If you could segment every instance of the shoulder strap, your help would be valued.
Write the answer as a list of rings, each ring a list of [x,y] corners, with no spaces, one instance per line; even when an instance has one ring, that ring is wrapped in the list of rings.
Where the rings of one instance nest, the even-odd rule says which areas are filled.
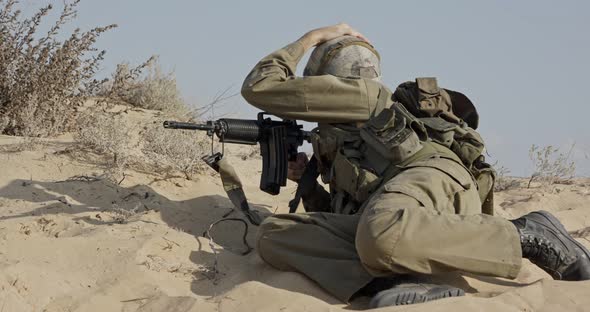
[[[262,222],[262,218],[256,211],[251,210],[244,192],[242,186],[241,180],[229,162],[223,157],[221,153],[217,153],[215,154],[206,156],[202,158],[210,167],[220,174],[223,186],[230,200],[235,207],[243,213],[245,217],[249,220],[251,224],[258,226]]]
[[[383,175],[383,181],[388,181],[392,178],[400,173],[406,169],[409,164],[430,158],[437,155],[454,161],[464,167],[464,166],[460,159],[457,155],[447,148],[439,144],[432,142],[423,142],[423,148],[415,154],[402,162],[402,163],[395,165],[390,165],[386,170]],[[466,167],[465,170],[471,174],[469,170]]]
[[[294,198],[289,202],[289,213],[295,213],[300,202],[302,197],[311,192],[314,188],[316,183],[319,176],[318,161],[315,155],[313,155],[310,160],[307,164],[303,173],[298,183]]]

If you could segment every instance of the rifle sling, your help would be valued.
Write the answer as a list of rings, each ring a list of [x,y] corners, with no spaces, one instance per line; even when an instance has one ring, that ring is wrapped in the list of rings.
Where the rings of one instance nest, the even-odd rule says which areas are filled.
[[[313,155],[307,165],[299,181],[294,198],[289,202],[289,213],[295,213],[300,202],[302,197],[310,193],[314,188],[316,183],[319,176],[318,163],[317,159],[315,155]]]
[[[230,200],[236,208],[244,214],[251,224],[258,226],[262,222],[262,218],[258,215],[256,211],[251,210],[244,192],[241,181],[238,176],[233,167],[227,160],[223,158],[221,154],[217,153],[218,154],[203,157],[203,160],[213,169],[220,174],[223,186]]]

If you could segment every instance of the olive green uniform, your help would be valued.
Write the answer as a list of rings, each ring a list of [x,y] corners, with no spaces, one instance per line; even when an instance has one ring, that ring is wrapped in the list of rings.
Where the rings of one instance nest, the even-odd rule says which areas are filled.
[[[398,174],[380,186],[354,214],[324,212],[276,215],[266,219],[260,227],[257,245],[260,257],[278,269],[302,272],[338,298],[345,301],[375,277],[407,273],[433,274],[458,270],[480,274],[514,278],[519,271],[522,257],[519,236],[514,226],[505,219],[482,214],[482,205],[476,181],[457,157],[449,157],[444,147],[436,145],[436,150],[442,151],[403,165]],[[244,82],[242,93],[248,102],[263,110],[284,118],[299,119],[323,124],[363,122],[392,104],[391,92],[376,81],[364,79],[344,79],[332,76],[294,77],[295,69],[304,52],[300,43],[296,42],[271,54],[259,62]]]

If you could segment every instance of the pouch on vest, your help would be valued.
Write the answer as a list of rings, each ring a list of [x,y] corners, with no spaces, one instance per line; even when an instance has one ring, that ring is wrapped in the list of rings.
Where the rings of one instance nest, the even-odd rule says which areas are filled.
[[[424,124],[428,131],[429,138],[438,143],[450,149],[454,141],[455,131],[459,126],[459,125],[447,121],[441,118],[437,117],[429,117],[427,118],[420,118],[420,121]]]
[[[477,182],[479,195],[482,202],[482,212],[490,215],[494,215],[494,205],[493,190],[496,178],[496,173],[492,166],[485,162],[484,156],[480,156],[480,158],[476,159],[471,169],[472,173],[476,179]]]
[[[389,163],[399,163],[411,156],[422,148],[419,137],[404,117],[393,109],[389,108],[383,110],[381,113],[367,122],[360,132],[361,137],[369,150],[368,153],[375,151]]]
[[[484,151],[485,147],[483,140],[479,134],[474,130],[468,127],[464,128],[457,127],[455,130],[454,139],[451,146],[451,150],[457,154],[468,168],[471,168],[476,160],[481,156]]]
[[[342,146],[358,146],[361,139],[359,133],[359,129],[354,126],[345,124],[318,124],[318,127],[314,129],[311,138],[313,149],[318,161],[318,169],[324,183],[330,183],[331,179],[331,170],[334,159]]]
[[[370,171],[364,168],[361,168],[359,164],[353,163],[351,158],[346,157],[342,152],[337,154],[333,164],[332,183],[336,188],[347,193],[358,203],[364,202],[368,197],[380,184],[382,179]]]

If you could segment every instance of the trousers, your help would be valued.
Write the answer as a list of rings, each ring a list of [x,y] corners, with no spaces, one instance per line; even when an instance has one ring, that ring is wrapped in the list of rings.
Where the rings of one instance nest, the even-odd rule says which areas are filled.
[[[521,267],[522,256],[519,235],[514,225],[504,218],[483,214],[476,184],[464,167],[449,159],[435,157],[413,165],[382,185],[368,200],[359,213],[351,215],[318,212],[314,213],[280,214],[268,218],[261,224],[257,237],[257,250],[263,260],[277,269],[302,273],[340,300],[347,302],[358,291],[376,277],[394,276],[400,274],[435,274],[458,271],[509,278],[515,278]]]

